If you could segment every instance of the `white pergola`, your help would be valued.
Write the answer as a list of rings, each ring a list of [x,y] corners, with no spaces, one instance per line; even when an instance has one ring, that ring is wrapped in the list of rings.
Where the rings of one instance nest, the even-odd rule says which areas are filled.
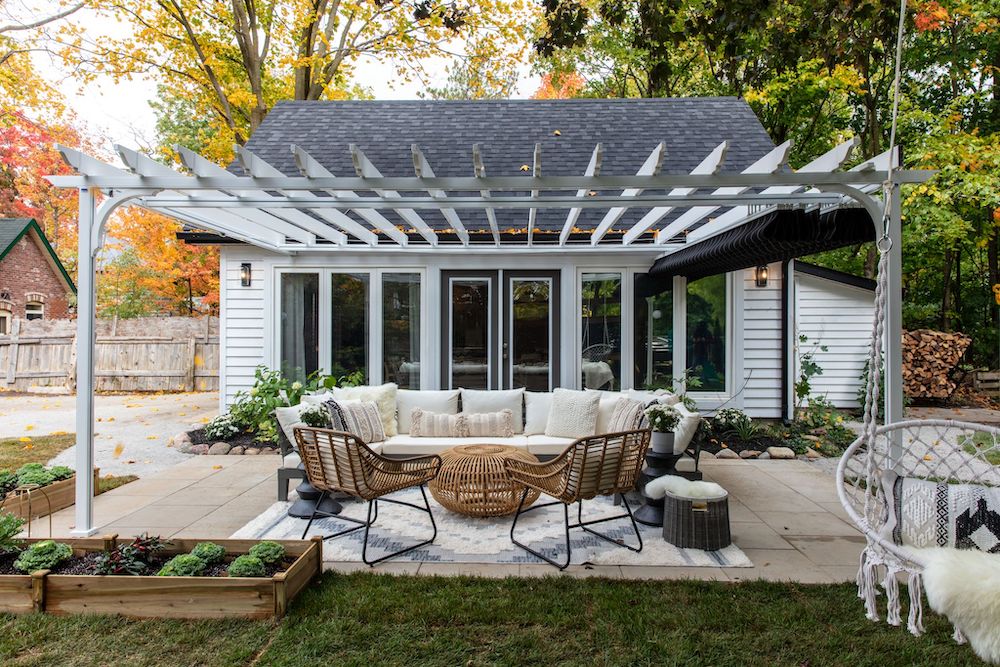
[[[522,176],[488,176],[479,144],[471,147],[468,176],[438,177],[419,146],[412,145],[413,176],[385,176],[356,144],[349,147],[356,175],[337,177],[301,147],[289,145],[300,174],[285,174],[246,148],[235,148],[246,176],[239,176],[184,148],[176,149],[189,173],[182,173],[130,148],[116,147],[125,169],[63,146],[58,149],[78,174],[48,177],[55,186],[79,189],[79,209],[76,470],[85,471],[93,468],[95,285],[95,256],[104,242],[105,224],[117,208],[133,204],[173,218],[189,226],[277,253],[350,252],[528,253],[643,252],[660,249],[665,256],[781,209],[831,210],[842,207],[865,208],[873,220],[877,237],[885,235],[891,240],[886,349],[886,415],[889,422],[902,420],[900,184],[926,181],[934,172],[901,170],[890,151],[844,171],[856,141],[841,144],[795,171],[786,166],[790,143],[781,144],[739,173],[722,173],[728,142],[716,146],[689,174],[664,174],[665,144],[657,144],[635,174],[601,174],[602,145],[596,145],[585,172],[577,176],[545,176],[539,144]],[[77,474],[75,535],[93,535],[93,476]],[[539,209],[564,211],[566,217],[556,241],[541,243],[536,223]],[[524,209],[524,234],[511,234],[498,226],[497,209]],[[607,211],[597,225],[580,233],[579,222],[584,208]],[[462,213],[471,210],[484,211],[489,230],[470,229]],[[421,213],[437,211],[450,228],[434,228]],[[639,209],[642,215],[635,223],[620,224],[628,209]],[[403,230],[385,216],[390,212],[407,225]]]

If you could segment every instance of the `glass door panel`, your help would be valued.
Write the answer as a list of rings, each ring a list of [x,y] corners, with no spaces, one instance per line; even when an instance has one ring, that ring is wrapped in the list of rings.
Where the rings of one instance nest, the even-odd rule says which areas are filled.
[[[369,330],[368,302],[369,294],[369,275],[365,273],[333,273],[332,278],[331,306],[331,375],[337,378],[360,371],[368,378],[368,352]]]
[[[493,353],[493,288],[494,280],[491,276],[475,277],[456,277],[449,277],[448,287],[449,327],[447,334],[451,346],[446,346],[447,382],[450,388],[492,389]]]
[[[505,383],[508,388],[525,388],[530,391],[550,391],[556,376],[554,367],[553,342],[556,338],[554,326],[553,300],[557,292],[554,288],[556,277],[515,275],[507,278],[508,301],[506,310],[507,326],[507,336],[504,347],[505,371]]]
[[[288,378],[301,381],[319,368],[319,273],[282,273],[280,280],[280,368],[283,375]]]

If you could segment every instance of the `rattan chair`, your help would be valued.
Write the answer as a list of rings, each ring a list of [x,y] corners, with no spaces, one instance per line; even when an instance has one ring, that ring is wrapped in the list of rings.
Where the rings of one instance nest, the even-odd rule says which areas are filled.
[[[322,493],[303,533],[304,540],[315,517],[334,517],[360,525],[323,537],[330,540],[364,528],[362,560],[370,566],[429,544],[436,538],[437,530],[424,485],[436,476],[441,464],[440,456],[434,455],[394,460],[388,459],[374,452],[353,434],[326,429],[299,427],[294,432],[309,482]],[[430,539],[373,560],[367,558],[369,530],[378,518],[378,503],[380,501],[403,505],[427,512],[434,532]],[[355,497],[368,503],[367,519],[362,521],[348,517],[326,513],[319,509],[321,501],[332,492],[341,492]],[[385,497],[386,495],[413,487],[419,487],[424,501],[424,507],[410,503]]]
[[[567,447],[562,454],[547,462],[535,463],[514,459],[506,459],[505,466],[510,478],[526,486],[511,527],[511,540],[516,545],[562,570],[570,564],[571,552],[569,533],[570,528],[579,528],[611,543],[638,552],[642,550],[642,539],[625,494],[634,489],[650,440],[650,430],[645,429],[583,438],[578,440]],[[567,553],[565,563],[560,563],[532,549],[515,538],[515,531],[519,517],[527,512],[560,504],[564,507],[565,540]],[[600,495],[620,494],[627,513],[589,521],[582,520],[582,502]],[[629,518],[638,540],[638,546],[632,546],[591,529],[590,525],[625,518]],[[556,501],[524,508],[525,502],[532,489],[553,497]],[[569,521],[569,505],[578,503],[578,516],[576,524]]]

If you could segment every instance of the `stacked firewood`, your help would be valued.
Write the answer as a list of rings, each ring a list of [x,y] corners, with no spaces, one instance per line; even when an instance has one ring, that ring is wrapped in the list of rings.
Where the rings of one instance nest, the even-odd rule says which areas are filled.
[[[949,333],[925,329],[903,332],[903,369],[904,393],[911,398],[948,399],[958,386],[953,378],[956,367],[972,342],[970,337],[959,333]]]

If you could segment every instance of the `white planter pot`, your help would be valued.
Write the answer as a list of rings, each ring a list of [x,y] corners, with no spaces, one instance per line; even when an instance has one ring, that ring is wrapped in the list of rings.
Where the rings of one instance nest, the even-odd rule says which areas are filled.
[[[674,450],[674,438],[675,434],[672,432],[661,432],[653,431],[651,434],[651,448],[653,452],[664,454],[673,454]]]

